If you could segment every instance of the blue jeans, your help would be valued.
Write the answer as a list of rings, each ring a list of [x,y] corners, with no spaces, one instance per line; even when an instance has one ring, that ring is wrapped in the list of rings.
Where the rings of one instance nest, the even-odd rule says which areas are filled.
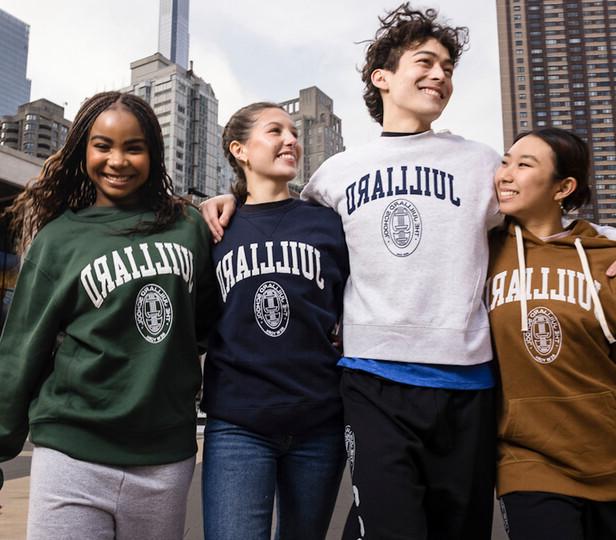
[[[269,540],[271,536],[273,504],[276,494],[278,520],[276,530],[276,540],[321,540],[325,538],[335,503],[346,458],[342,427],[331,433],[303,436],[264,436],[225,421],[209,418],[206,425],[202,477],[204,530],[205,540]]]

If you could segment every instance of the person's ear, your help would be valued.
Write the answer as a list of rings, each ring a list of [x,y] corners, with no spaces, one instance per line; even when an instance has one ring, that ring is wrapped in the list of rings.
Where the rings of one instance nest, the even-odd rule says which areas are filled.
[[[234,140],[229,145],[229,150],[230,152],[238,162],[243,163],[247,161],[245,153],[245,148],[243,144],[238,141]]]
[[[566,177],[558,182],[558,190],[555,192],[554,199],[560,203],[575,191],[577,187],[577,180],[573,177]]]
[[[374,86],[380,90],[389,90],[388,71],[382,68],[374,70],[371,74],[371,81]]]

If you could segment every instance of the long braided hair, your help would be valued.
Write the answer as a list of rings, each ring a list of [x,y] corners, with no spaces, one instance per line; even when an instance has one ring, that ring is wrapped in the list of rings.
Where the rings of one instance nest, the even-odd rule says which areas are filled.
[[[94,205],[96,198],[96,190],[86,171],[86,148],[91,127],[99,115],[107,110],[121,107],[132,113],[137,119],[145,137],[150,159],[150,173],[146,182],[139,190],[140,204],[155,213],[154,221],[145,221],[127,233],[151,233],[165,229],[175,222],[184,211],[186,202],[173,194],[173,184],[164,164],[164,144],[160,125],[150,105],[142,99],[134,95],[117,92],[101,92],[88,99],[82,104],[68,133],[65,145],[45,162],[39,175],[27,184],[25,189],[5,211],[11,220],[11,230],[14,236],[18,253],[23,253],[41,228],[68,209],[76,211]]]

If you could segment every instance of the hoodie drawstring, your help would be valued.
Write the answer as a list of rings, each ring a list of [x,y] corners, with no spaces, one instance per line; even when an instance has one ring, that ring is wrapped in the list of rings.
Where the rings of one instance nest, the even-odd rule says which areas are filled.
[[[515,225],[515,230],[517,251],[520,287],[520,294],[521,328],[521,332],[527,332],[528,330],[527,292],[526,277],[526,271],[524,253],[524,246],[521,228],[517,225]]]
[[[599,323],[606,338],[610,344],[616,343],[616,341],[609,329],[605,315],[595,285],[589,266],[587,258],[580,238],[576,238],[574,243],[578,253],[583,269],[585,277],[592,299],[594,306],[594,313]]]
[[[590,269],[587,257],[583,248],[581,238],[576,238],[574,242],[583,270],[584,274],[594,307],[594,313],[608,342],[612,344],[616,342],[616,339],[610,331]],[[528,318],[527,297],[526,270],[524,252],[524,245],[522,233],[520,226],[515,225],[515,231],[519,273],[520,277],[520,292],[521,332],[528,332]]]

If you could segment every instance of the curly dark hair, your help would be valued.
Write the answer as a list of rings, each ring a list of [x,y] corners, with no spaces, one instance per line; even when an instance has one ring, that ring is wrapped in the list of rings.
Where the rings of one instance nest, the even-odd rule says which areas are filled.
[[[97,117],[106,110],[122,107],[132,113],[137,119],[145,137],[150,159],[150,175],[139,191],[141,205],[155,213],[154,220],[143,223],[125,233],[152,233],[170,227],[184,211],[187,203],[173,194],[173,184],[164,164],[164,144],[161,129],[156,116],[148,103],[137,96],[113,91],[98,93],[85,101],[80,108],[68,133],[65,145],[45,162],[39,175],[27,184],[25,189],[5,211],[11,221],[11,229],[16,239],[18,253],[23,253],[39,230],[68,209],[76,211],[94,205],[96,198],[96,190],[86,171],[86,149],[90,130]]]
[[[224,128],[222,136],[222,143],[224,154],[234,171],[237,178],[231,188],[231,192],[238,200],[242,205],[246,200],[248,194],[246,177],[241,165],[232,154],[229,147],[233,141],[237,141],[243,144],[247,141],[249,137],[257,117],[259,113],[267,109],[279,109],[286,112],[282,106],[276,103],[270,102],[257,102],[241,108],[231,116]]]
[[[369,45],[366,52],[365,64],[361,70],[361,75],[364,86],[364,100],[372,118],[380,124],[383,125],[383,102],[379,89],[372,84],[371,76],[375,69],[384,69],[395,72],[402,54],[410,48],[425,43],[429,38],[434,38],[446,48],[450,55],[452,63],[456,65],[468,41],[468,28],[447,26],[437,21],[438,13],[435,9],[428,9],[424,12],[410,8],[409,2],[405,2],[383,17],[379,17],[380,26],[375,35],[374,39],[368,41]]]

